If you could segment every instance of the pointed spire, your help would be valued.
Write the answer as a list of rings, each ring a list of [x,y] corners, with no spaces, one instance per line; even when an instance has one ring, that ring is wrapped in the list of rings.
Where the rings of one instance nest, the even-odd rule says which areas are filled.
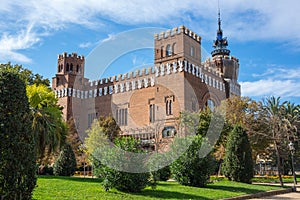
[[[228,55],[230,54],[230,50],[227,49],[228,43],[227,38],[223,38],[223,32],[221,28],[221,16],[220,11],[219,0],[218,1],[218,26],[217,37],[215,41],[213,43],[213,47],[216,49],[211,52],[212,56],[221,55]]]
[[[221,29],[221,20],[220,9],[219,0],[218,1],[218,21],[219,31],[223,31]]]

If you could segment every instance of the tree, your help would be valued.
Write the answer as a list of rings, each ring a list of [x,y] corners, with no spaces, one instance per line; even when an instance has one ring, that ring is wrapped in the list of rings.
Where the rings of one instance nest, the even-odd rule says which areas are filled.
[[[40,85],[40,84],[44,85],[48,87],[50,86],[50,82],[49,79],[45,79],[39,74],[33,74],[33,72],[32,71],[28,69],[25,69],[21,66],[23,65],[17,65],[17,64],[13,66],[11,63],[6,63],[8,64],[0,64],[0,68],[5,70],[6,69],[12,70],[13,71],[19,75],[21,79],[25,82],[26,85],[31,85],[35,84]]]
[[[73,117],[67,121],[67,123],[68,129],[66,139],[66,143],[69,143],[71,146],[74,152],[76,157],[77,163],[81,163],[84,162],[84,155],[83,155],[81,147],[82,147],[83,143],[80,138],[75,125]]]
[[[250,145],[246,131],[239,125],[235,125],[234,128],[229,136],[228,141],[226,147],[226,151],[223,165],[224,165],[222,169],[225,176],[230,180],[247,183],[251,183],[251,179],[252,179],[254,174],[253,169],[253,165],[252,154]]]
[[[58,157],[53,167],[54,173],[54,175],[63,176],[69,176],[73,175],[76,169],[76,160],[75,155],[70,144],[66,143],[63,148]]]
[[[202,135],[197,135],[193,136],[190,136],[183,140],[192,140],[192,144],[188,147],[187,151],[182,154],[171,166],[171,171],[174,177],[180,184],[199,187],[204,187],[208,183],[210,176],[215,170],[216,166],[211,153],[205,156],[202,155],[199,151],[202,146],[207,144],[207,140],[203,139]],[[186,142],[184,141],[177,140],[177,142]]]
[[[32,120],[30,114],[29,116],[30,111],[24,82],[17,73],[9,69],[0,68],[0,156],[0,193],[1,199],[31,199],[32,193],[36,183],[36,167],[35,163],[36,159],[35,142],[35,138],[31,128]]]
[[[287,155],[287,147],[290,139],[292,138],[296,139],[297,135],[296,131],[297,127],[296,125],[299,121],[299,106],[298,108],[285,101],[281,104],[280,97],[276,97],[272,96],[272,97],[266,99],[261,103],[260,110],[258,118],[258,122],[264,125],[267,129],[264,134],[260,132],[262,135],[267,133],[267,135],[273,143],[272,147],[275,151],[277,159],[277,164],[279,179],[282,187],[283,185],[282,175],[283,171],[283,160]]]
[[[46,152],[49,156],[49,154],[56,151],[58,148],[64,144],[67,130],[67,127],[63,120],[62,115],[62,111],[58,105],[58,101],[55,97],[54,92],[52,91],[44,85],[40,84],[40,85],[33,84],[35,85],[30,85],[26,88],[31,110],[31,112],[33,119],[32,127],[35,134],[36,141],[37,145],[37,154],[39,158],[43,158]]]
[[[253,158],[256,158],[258,154],[265,153],[267,148],[271,142],[269,136],[262,134],[258,134],[258,132],[265,132],[268,128],[263,124],[258,122],[258,118],[259,108],[261,104],[247,97],[241,97],[235,96],[222,101],[221,109],[226,110],[226,123],[228,128],[234,125],[239,124],[246,130],[252,148]],[[227,140],[228,134],[221,137],[222,141],[220,147],[224,149]]]
[[[111,116],[103,117],[105,116],[100,116],[98,120],[100,127],[102,127],[103,131],[110,141],[114,141],[114,140],[119,134],[121,130],[113,117]]]

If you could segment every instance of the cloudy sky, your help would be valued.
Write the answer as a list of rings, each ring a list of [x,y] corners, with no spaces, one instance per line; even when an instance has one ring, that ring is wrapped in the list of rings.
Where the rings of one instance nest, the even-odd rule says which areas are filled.
[[[57,55],[63,52],[77,52],[87,56],[98,45],[113,38],[121,32],[147,27],[156,27],[170,29],[183,24],[202,36],[202,45],[209,53],[212,49],[212,42],[215,38],[217,26],[217,0],[185,1],[166,0],[162,1],[138,0],[125,1],[121,0],[116,1],[100,0],[71,1],[67,0],[29,0],[25,1],[17,0],[1,0],[0,5],[0,63],[12,62],[20,64],[48,78],[53,77],[56,71]],[[300,75],[300,3],[295,0],[276,1],[266,0],[262,1],[258,0],[245,1],[241,0],[220,0],[223,30],[229,41],[229,47],[233,55],[240,59],[240,80],[242,87],[242,94],[253,98],[260,99],[265,96],[275,95],[300,103],[300,89],[299,85]],[[132,59],[130,61],[133,67],[143,64],[145,60],[139,58],[139,56],[130,55]]]

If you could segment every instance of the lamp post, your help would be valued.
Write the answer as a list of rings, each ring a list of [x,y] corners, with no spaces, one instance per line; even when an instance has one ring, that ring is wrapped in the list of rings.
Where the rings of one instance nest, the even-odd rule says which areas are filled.
[[[294,144],[291,140],[288,146],[291,154],[292,164],[292,170],[294,181],[294,191],[296,191],[296,186],[297,182],[296,177],[294,166],[294,157],[295,149]]]

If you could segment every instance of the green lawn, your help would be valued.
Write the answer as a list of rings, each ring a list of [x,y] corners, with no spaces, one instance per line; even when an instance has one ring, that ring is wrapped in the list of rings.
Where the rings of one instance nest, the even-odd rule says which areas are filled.
[[[207,188],[201,188],[182,186],[175,182],[159,182],[156,190],[152,190],[150,187],[137,194],[127,194],[113,189],[107,192],[104,191],[101,182],[97,179],[69,177],[42,176],[38,178],[37,186],[34,191],[33,195],[33,199],[37,200],[52,199],[92,199],[117,199],[115,200],[124,199],[128,199],[132,200],[139,199],[208,199],[218,199],[252,193],[255,193],[269,190],[280,189],[279,187],[246,184],[231,182],[225,180],[207,185]]]

